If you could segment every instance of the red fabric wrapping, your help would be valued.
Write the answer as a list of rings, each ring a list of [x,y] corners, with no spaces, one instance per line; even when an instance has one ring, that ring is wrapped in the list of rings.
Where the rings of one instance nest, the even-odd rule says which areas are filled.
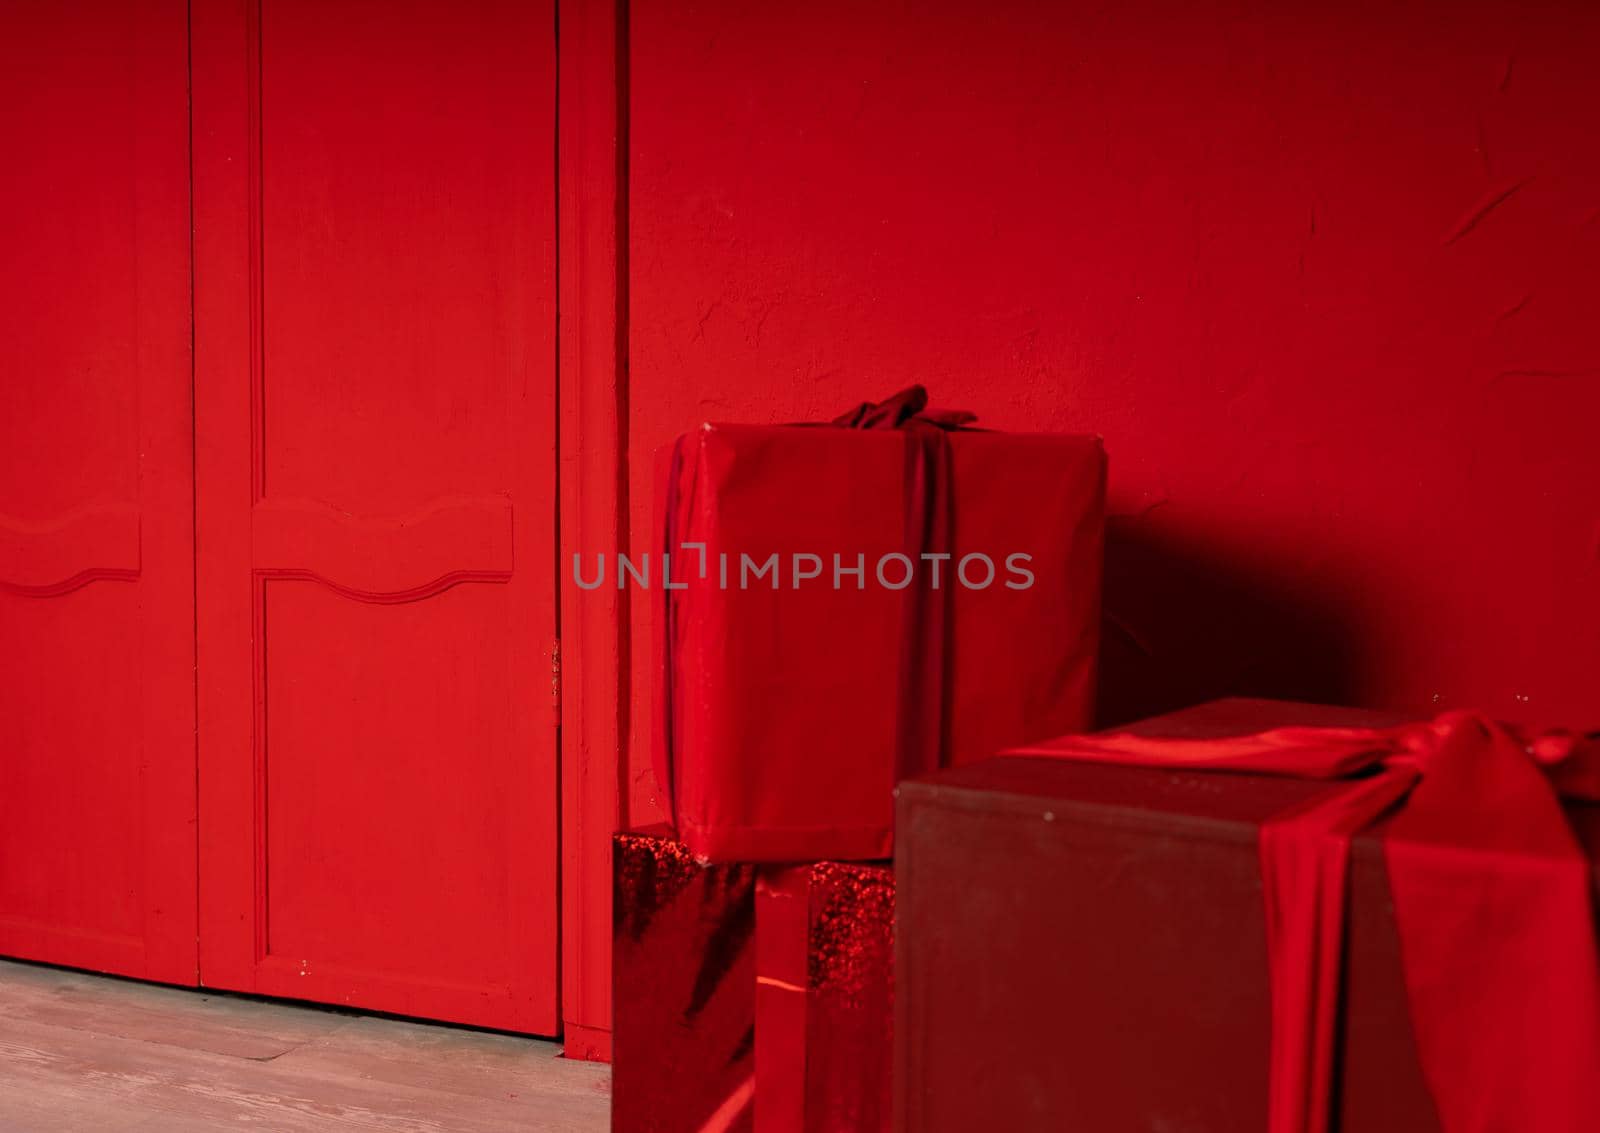
[[[951,451],[947,431],[974,423],[977,415],[962,410],[928,411],[926,388],[916,384],[880,403],[864,402],[830,422],[831,427],[864,430],[897,430],[906,440],[904,524],[904,553],[916,561],[923,553],[950,554],[952,543]],[[897,674],[896,777],[900,778],[937,769],[945,763],[949,741],[944,708],[950,586],[936,591],[928,584],[931,576],[924,572],[906,589]],[[672,711],[676,604],[664,602],[661,663],[665,681],[664,736],[655,749],[658,780],[670,809],[675,772],[673,754],[676,741]],[[680,492],[688,438],[683,436],[673,445],[666,494],[663,551],[670,556],[680,544],[687,520]]]
[[[1600,799],[1600,741],[1567,733],[1528,734],[1472,713],[1449,713],[1432,722],[1386,729],[1290,728],[1220,739],[1165,739],[1117,733],[1057,740],[1008,752],[1135,765],[1248,772],[1320,779],[1362,775],[1349,790],[1264,825],[1260,838],[1273,1008],[1269,1133],[1322,1133],[1329,1124],[1348,842],[1351,834],[1397,806],[1384,846],[1419,1057],[1446,1133],[1490,1133],[1518,1128],[1554,1133],[1592,1129],[1600,1107],[1600,952],[1596,948],[1592,872],[1561,811],[1561,796]]]
[[[987,756],[1000,747],[1085,726],[1091,710],[1103,524],[1104,456],[1098,438],[1012,435],[959,428],[971,414],[927,412],[924,392],[917,387],[884,403],[863,405],[830,426],[707,426],[679,439],[662,461],[663,542],[683,589],[654,587],[659,631],[656,767],[678,833],[695,852],[711,859],[752,861],[869,860],[891,856],[893,785],[905,775]],[[867,581],[790,586],[791,557],[805,553],[864,562]],[[935,569],[921,562],[904,590],[879,585],[874,566],[890,555],[916,560],[921,553],[956,555]],[[960,555],[981,552],[996,559],[996,578],[986,589],[959,587],[952,582]],[[784,586],[739,585],[740,556],[762,559],[777,553]],[[1031,588],[1008,589],[1004,556],[1030,554]],[[1006,491],[1019,481],[1031,485],[1027,500]],[[697,552],[682,547],[704,547],[707,574],[698,575]],[[726,553],[731,577],[721,582],[719,557]]]
[[[952,454],[948,431],[970,425],[977,416],[967,411],[929,411],[927,390],[917,384],[880,403],[865,402],[832,421],[832,426],[856,429],[900,430],[906,439],[904,551],[916,561],[923,553],[950,554],[953,544]],[[897,695],[896,775],[898,779],[934,770],[948,763],[949,745],[946,686],[952,586],[936,590],[930,585],[931,575],[923,571],[905,592],[905,608],[902,616]]]

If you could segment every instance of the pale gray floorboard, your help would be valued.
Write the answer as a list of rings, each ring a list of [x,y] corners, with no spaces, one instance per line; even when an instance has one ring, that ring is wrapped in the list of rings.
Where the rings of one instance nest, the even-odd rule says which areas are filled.
[[[44,1023],[73,1029],[254,1059],[272,1058],[345,1025],[352,1016],[334,1012],[115,979],[78,972],[0,961],[0,1017]]]
[[[486,1133],[511,1129],[564,1133],[599,1133],[609,1125],[609,1071],[604,1067],[558,1059],[558,1045],[535,1040],[172,989],[0,961],[0,1130],[51,1133],[60,1130],[196,1131],[233,1128],[290,1133],[311,1130],[380,1130],[398,1133]]]

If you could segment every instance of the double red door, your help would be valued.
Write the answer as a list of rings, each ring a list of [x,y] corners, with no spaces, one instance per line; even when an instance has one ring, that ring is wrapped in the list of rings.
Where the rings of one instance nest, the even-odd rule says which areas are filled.
[[[85,11],[43,4],[5,11],[1,142],[10,167],[0,198],[12,261],[0,284],[9,316],[0,356],[0,954],[536,1032],[557,1029],[557,762],[550,664],[555,635],[554,16],[549,4],[283,0],[126,3]]]

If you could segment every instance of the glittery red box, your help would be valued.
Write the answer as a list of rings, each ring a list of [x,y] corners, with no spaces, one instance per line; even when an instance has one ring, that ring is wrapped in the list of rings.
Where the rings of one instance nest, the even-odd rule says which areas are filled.
[[[755,949],[754,867],[741,864],[707,864],[697,860],[665,825],[616,834],[613,844],[614,899],[613,1008],[613,1133],[751,1133],[753,1126]]]
[[[891,868],[857,864],[821,863],[763,871],[757,883],[756,1036],[756,1133],[876,1133],[890,1129],[893,1033],[894,875]]]

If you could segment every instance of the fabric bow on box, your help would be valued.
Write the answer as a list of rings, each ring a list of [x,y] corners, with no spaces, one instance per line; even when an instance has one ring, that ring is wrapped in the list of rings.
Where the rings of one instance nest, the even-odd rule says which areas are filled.
[[[1389,813],[1385,851],[1416,1045],[1445,1133],[1563,1132],[1593,1129],[1600,1120],[1600,972],[1591,866],[1565,822],[1562,798],[1600,801],[1600,739],[1559,732],[1531,734],[1476,714],[1451,712],[1430,722],[1383,729],[1294,727],[1218,739],[1159,738],[1126,732],[1068,737],[1007,752],[1127,765],[1352,781],[1349,787],[1264,824],[1259,835],[1273,1005],[1268,1133],[1325,1133],[1331,1118],[1349,844],[1353,834]]]

